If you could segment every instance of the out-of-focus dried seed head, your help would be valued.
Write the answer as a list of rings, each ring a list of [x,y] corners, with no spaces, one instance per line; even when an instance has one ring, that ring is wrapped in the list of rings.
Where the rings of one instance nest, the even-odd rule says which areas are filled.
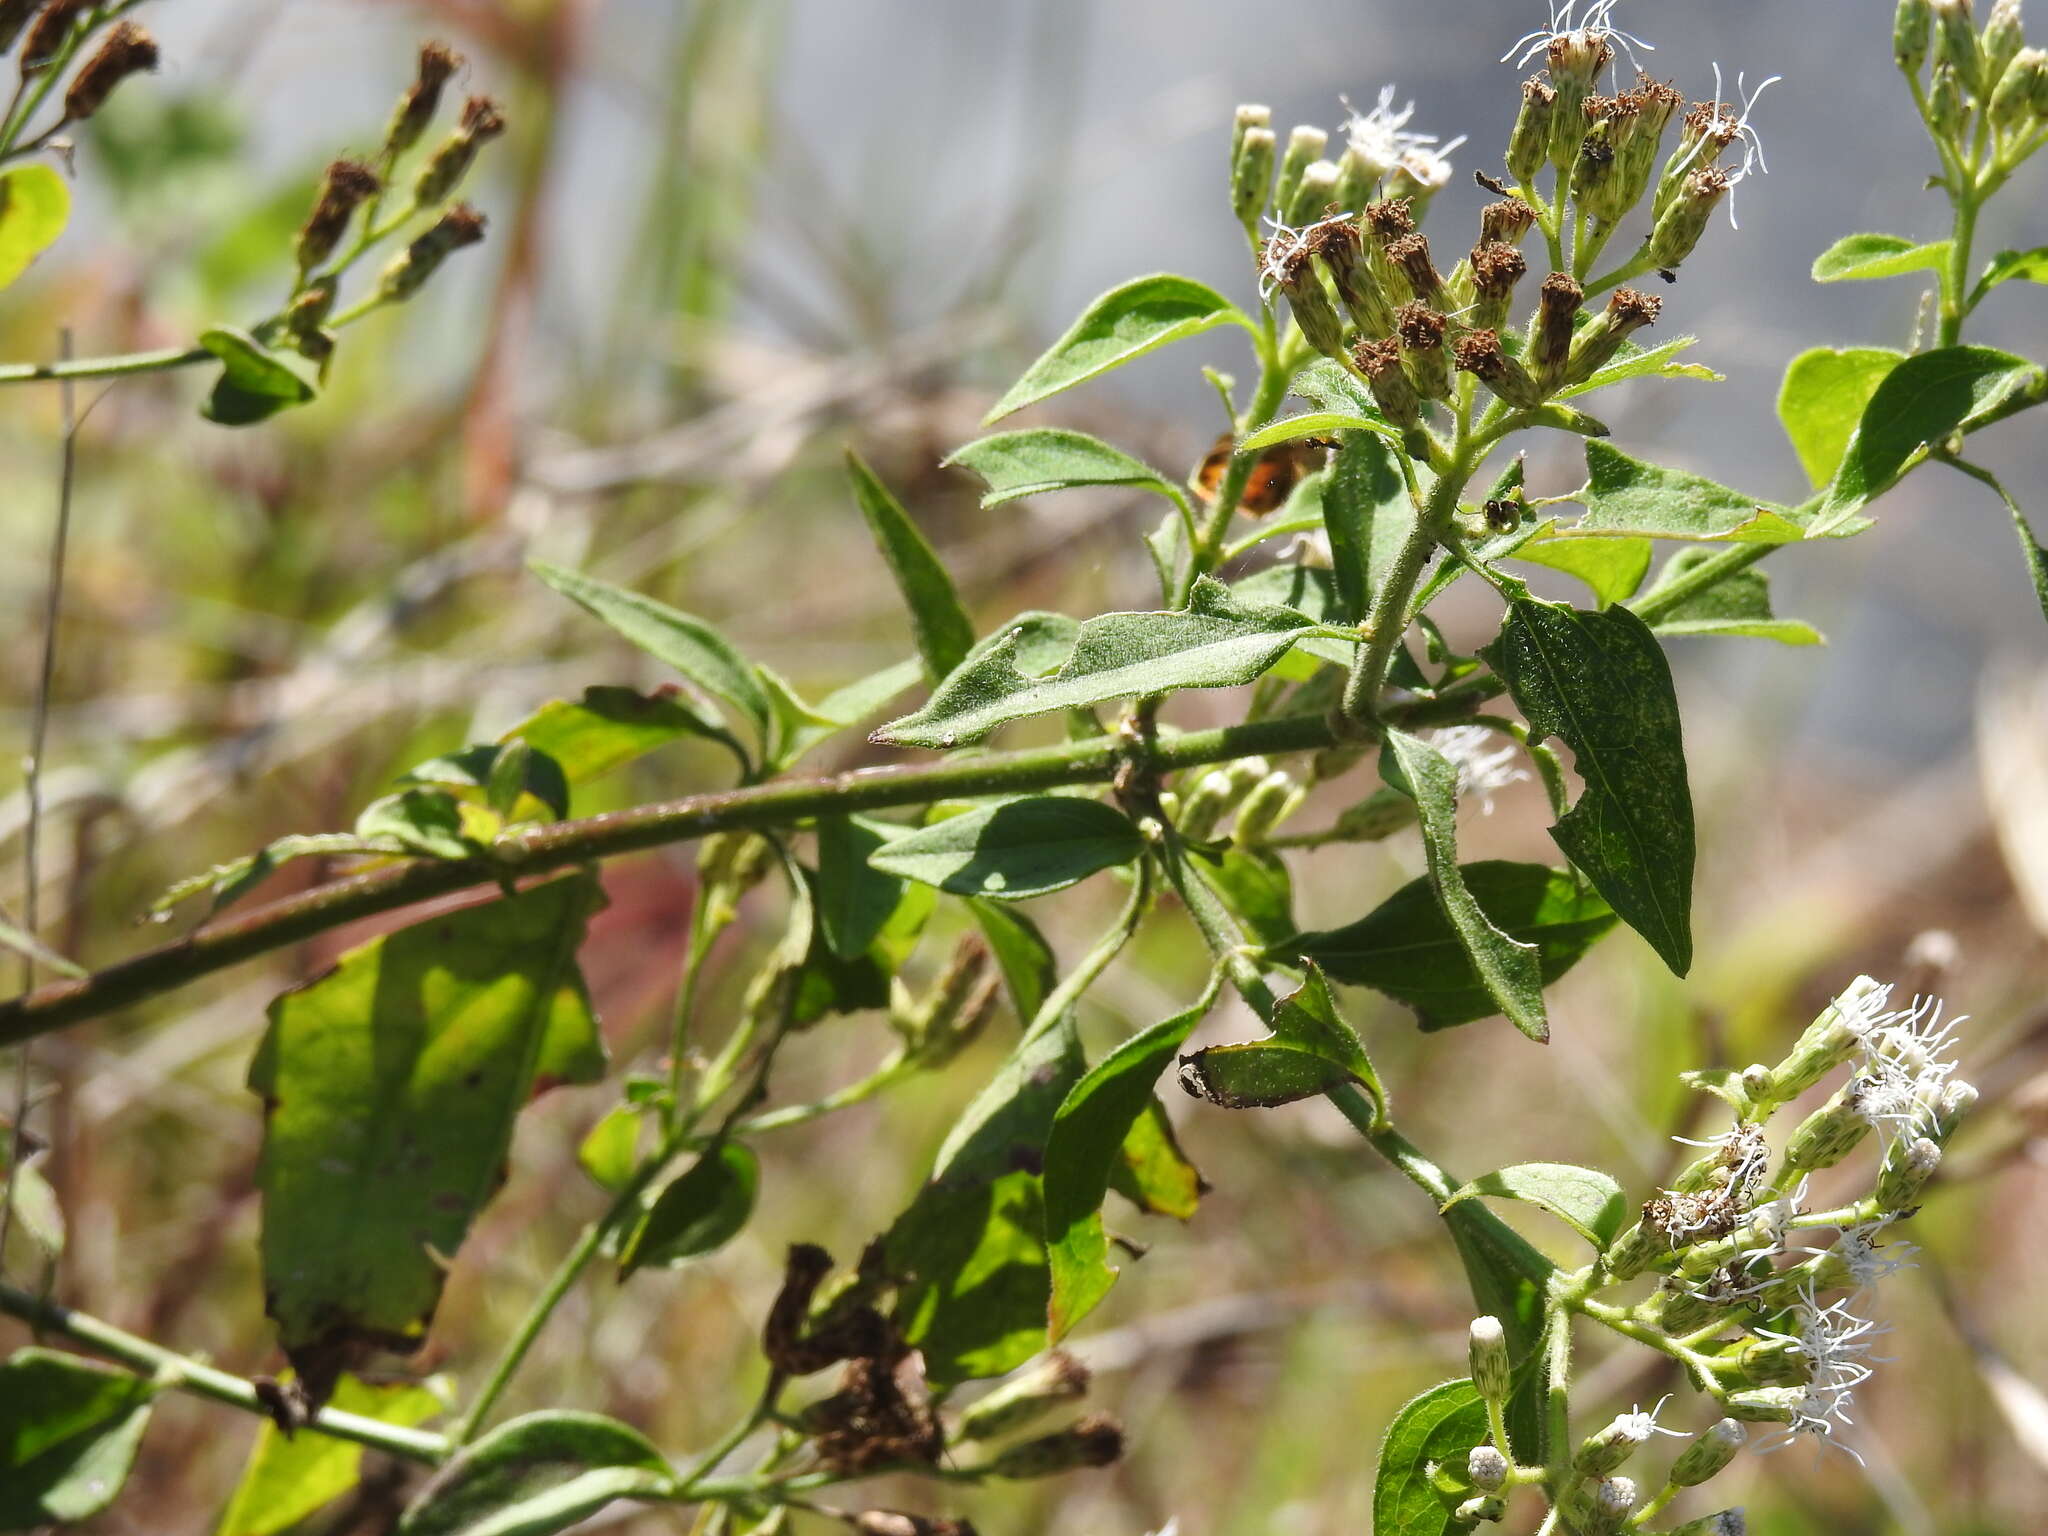
[[[153,36],[141,26],[125,20],[115,26],[70,82],[63,102],[66,121],[83,122],[94,116],[119,84],[134,74],[153,71],[159,62],[159,48]]]

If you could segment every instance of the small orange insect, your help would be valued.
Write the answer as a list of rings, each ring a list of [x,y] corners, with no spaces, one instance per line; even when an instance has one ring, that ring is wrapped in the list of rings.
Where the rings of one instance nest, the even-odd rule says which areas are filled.
[[[1304,437],[1264,450],[1253,467],[1240,502],[1240,510],[1251,516],[1265,516],[1284,505],[1302,478],[1323,466],[1325,452],[1336,445],[1326,438]],[[1234,439],[1227,433],[1218,438],[1196,475],[1197,490],[1204,501],[1213,502],[1233,454]]]

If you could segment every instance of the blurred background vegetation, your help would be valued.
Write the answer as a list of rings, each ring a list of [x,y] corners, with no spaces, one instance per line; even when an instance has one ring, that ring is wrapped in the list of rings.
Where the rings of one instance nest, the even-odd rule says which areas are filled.
[[[163,345],[270,308],[321,163],[374,143],[422,36],[447,36],[513,122],[474,190],[493,233],[404,311],[350,331],[320,403],[240,434],[197,421],[198,381],[178,374],[88,394],[43,822],[46,937],[94,965],[163,935],[134,920],[167,883],[289,831],[340,828],[401,769],[593,683],[658,682],[651,666],[521,573],[530,554],[581,567],[703,613],[814,696],[905,653],[904,620],[839,475],[841,449],[857,444],[940,545],[985,626],[1029,606],[1083,613],[1150,601],[1138,498],[1076,494],[979,513],[970,484],[938,466],[1005,381],[1091,294],[1138,271],[1175,268],[1244,296],[1252,276],[1224,206],[1224,147],[1236,99],[1327,126],[1395,78],[1429,131],[1473,134],[1459,165],[1492,164],[1517,101],[1500,49],[1539,18],[1522,0],[1433,7],[1360,0],[994,0],[186,0],[150,9],[167,68],[119,97],[77,149],[81,219],[0,308],[7,358]],[[1886,1287],[1892,1361],[1861,1396],[1864,1457],[1744,1459],[1752,1528],[1770,1536],[1857,1532],[2028,1533],[2048,1527],[2048,811],[2048,679],[2041,628],[1996,504],[1931,470],[1883,505],[1878,529],[1846,548],[1773,560],[1780,610],[1820,624],[1831,650],[1678,641],[1702,844],[1699,967],[1681,987],[1633,936],[1616,936],[1560,987],[1548,1051],[1495,1021],[1422,1041],[1401,1009],[1361,993],[1350,1002],[1415,1137],[1459,1171],[1539,1158],[1601,1164],[1646,1194],[1698,1114],[1674,1073],[1768,1056],[1857,970],[1939,988],[1968,1014],[1963,1071],[1987,1092],[1920,1224],[1921,1268]],[[1142,1220],[1150,1244],[1078,1342],[1135,1442],[1117,1470],[970,1496],[982,1530],[1334,1536],[1366,1528],[1377,1436],[1402,1399],[1462,1367],[1465,1304],[1432,1214],[1320,1107],[1241,1117],[1175,1104],[1185,1143],[1216,1187],[1191,1225]],[[1811,286],[1811,256],[1851,228],[1933,234],[1924,145],[1888,61],[1887,9],[1865,0],[1641,2],[1620,22],[1660,45],[1644,63],[1705,95],[1710,63],[1787,76],[1759,109],[1774,174],[1740,190],[1741,233],[1717,229],[1664,311],[1730,382],[1638,384],[1612,420],[1619,442],[1786,501],[1805,493],[1771,406],[1784,362],[1809,344],[1900,344],[1914,318],[1909,284]],[[275,1368],[255,1263],[257,1106],[242,1081],[268,998],[328,962],[359,930],[39,1044],[40,1123],[72,1231],[58,1281],[65,1300],[245,1373]],[[763,1370],[753,1341],[789,1241],[816,1240],[848,1260],[916,1187],[950,1118],[1006,1046],[992,1037],[943,1079],[764,1142],[763,1207],[743,1239],[691,1269],[582,1288],[556,1316],[514,1398],[621,1414],[672,1448],[705,1445],[747,1400]],[[600,1196],[573,1162],[605,1089],[554,1093],[526,1119],[509,1184],[466,1248],[420,1370],[476,1371]],[[665,1018],[694,880],[688,848],[613,863],[586,963],[618,1058],[648,1051]],[[12,762],[26,740],[57,459],[55,391],[5,397],[0,744]],[[92,1530],[208,1531],[256,1427],[201,1403],[166,1402],[131,1490]],[[1192,351],[1179,349],[1042,410],[1168,465],[1196,462],[1220,424]],[[1191,932],[1168,920],[1096,992],[1088,1026],[1098,1046],[1181,1005],[1204,967]],[[1309,854],[1297,869],[1304,925],[1347,922],[1419,870],[1419,851],[1403,843]],[[822,1025],[787,1055],[776,1093],[791,1102],[863,1074],[889,1043],[876,1017]],[[685,743],[602,785],[578,812],[720,784],[729,765]],[[2037,287],[2009,284],[1976,337],[2040,356],[2048,321]],[[2038,439],[2009,427],[1985,458],[2037,512],[2048,498]],[[1468,857],[1544,856],[1539,811],[1470,823]],[[1622,1408],[1676,1386],[1635,1350],[1593,1368],[1592,1386]],[[1999,205],[1985,250],[2048,240],[2038,174]],[[770,901],[727,943],[711,1004],[730,1003],[777,925]],[[1113,889],[1034,908],[1067,958],[1091,939]],[[307,1528],[381,1530],[398,1494],[378,1471],[358,1503]],[[25,800],[0,797],[0,848],[13,905]],[[1432,224],[1462,228],[1485,193],[1447,190]],[[1571,489],[1573,463],[1531,463],[1532,492]],[[618,1512],[599,1523],[667,1530],[674,1515]],[[1222,719],[1229,701],[1194,696],[1175,718]],[[275,878],[269,896],[318,878],[311,861]]]

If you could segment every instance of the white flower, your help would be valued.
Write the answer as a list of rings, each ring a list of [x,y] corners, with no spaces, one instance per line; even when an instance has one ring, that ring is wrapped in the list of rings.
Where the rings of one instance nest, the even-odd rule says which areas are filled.
[[[1916,998],[1909,1008],[1886,1012],[1890,987],[1870,992],[1845,1019],[1862,1046],[1863,1060],[1849,1090],[1849,1103],[1866,1122],[1895,1136],[1909,1133],[1939,1100],[1959,1064],[1946,1056],[1955,1030],[1968,1016],[1943,1021],[1943,1001],[1932,997]]]
[[[1421,184],[1432,188],[1443,182],[1431,182],[1418,170],[1434,174],[1440,166],[1443,180],[1449,177],[1447,154],[1465,141],[1464,135],[1441,147],[1437,135],[1409,132],[1406,127],[1416,111],[1412,100],[1397,110],[1394,106],[1395,86],[1382,87],[1376,104],[1370,112],[1360,113],[1345,98],[1339,98],[1349,114],[1342,128],[1351,150],[1365,163],[1375,181],[1381,180],[1398,168],[1405,168]]]
[[[1715,79],[1714,98],[1705,105],[1705,131],[1699,135],[1688,158],[1678,168],[1682,173],[1708,142],[1716,143],[1724,149],[1735,142],[1741,145],[1740,163],[1723,167],[1730,185],[1728,204],[1731,228],[1740,228],[1735,213],[1734,187],[1754,172],[1768,174],[1760,134],[1750,121],[1754,106],[1766,89],[1784,78],[1776,75],[1766,78],[1753,90],[1747,89],[1745,73],[1738,72],[1738,93],[1741,103],[1739,114],[1722,102],[1723,80],[1721,68],[1716,62],[1713,67]]]
[[[1633,48],[1654,52],[1654,47],[1642,39],[1620,31],[1611,25],[1611,16],[1617,0],[1589,0],[1584,16],[1573,24],[1577,0],[1550,0],[1548,28],[1531,31],[1516,42],[1502,57],[1502,62],[1513,61],[1518,68],[1545,54],[1556,44],[1580,51],[1594,51],[1603,43],[1620,42],[1635,64]]]
[[[1428,739],[1430,744],[1452,763],[1457,772],[1457,795],[1477,798],[1483,815],[1492,815],[1496,791],[1531,777],[1526,769],[1513,765],[1517,752],[1512,742],[1495,745],[1496,734],[1481,725],[1465,725],[1437,730]]]
[[[1609,1427],[1609,1431],[1633,1444],[1647,1443],[1652,1434],[1662,1434],[1679,1438],[1687,1438],[1689,1432],[1662,1428],[1655,1420],[1672,1397],[1668,1394],[1645,1413],[1634,1403],[1629,1413],[1617,1416]]]
[[[1873,1376],[1868,1361],[1872,1340],[1888,1331],[1875,1322],[1852,1314],[1847,1300],[1839,1300],[1824,1308],[1818,1304],[1809,1280],[1794,1311],[1797,1334],[1788,1334],[1757,1328],[1757,1337],[1791,1346],[1810,1363],[1811,1377],[1784,1436],[1767,1450],[1800,1437],[1833,1440],[1836,1426],[1853,1424],[1848,1411],[1855,1388]]]
[[[1397,169],[1408,180],[1424,191],[1435,192],[1449,183],[1454,172],[1448,156],[1465,142],[1468,136],[1461,135],[1438,148],[1423,146],[1411,147],[1400,156]]]
[[[1903,1240],[1879,1248],[1875,1239],[1897,1218],[1897,1213],[1890,1213],[1845,1231],[1828,1252],[1830,1256],[1841,1261],[1853,1285],[1859,1291],[1871,1288],[1901,1269],[1912,1267],[1916,1246]]]

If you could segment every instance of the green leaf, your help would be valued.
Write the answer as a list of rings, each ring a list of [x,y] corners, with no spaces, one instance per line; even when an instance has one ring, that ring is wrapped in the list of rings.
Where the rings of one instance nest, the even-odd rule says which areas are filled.
[[[1332,568],[1341,602],[1342,622],[1362,624],[1391,560],[1390,542],[1396,548],[1406,537],[1414,514],[1403,475],[1392,450],[1378,437],[1360,432],[1348,438],[1331,465],[1322,500],[1322,510],[1332,556]]]
[[[616,1195],[629,1184],[638,1165],[638,1151],[642,1122],[642,1112],[639,1106],[628,1103],[614,1106],[592,1127],[578,1147],[577,1162],[599,1188]]]
[[[1926,445],[1943,439],[1975,417],[1993,412],[2016,393],[2040,382],[2041,370],[2015,355],[1983,347],[1951,347],[1912,356],[1891,372],[1873,393],[1808,536],[1835,531],[1898,481],[1920,458]]]
[[[277,998],[249,1077],[266,1110],[265,1140],[256,1176],[263,1203],[262,1249],[268,1310],[279,1326],[282,1343],[316,1403],[364,1346],[407,1351],[418,1346],[470,1222],[501,1183],[514,1120],[533,1093],[557,1082],[594,1082],[604,1071],[603,1048],[574,958],[588,919],[603,900],[593,877],[581,875],[549,882],[498,901],[441,914],[352,950],[325,974]]]
[[[769,724],[769,700],[758,674],[725,637],[705,622],[646,596],[546,562],[532,561],[528,566],[540,580],[578,604],[638,648],[675,670],[685,679],[733,707],[765,737]]]
[[[925,677],[922,660],[911,658],[882,669],[833,692],[816,705],[806,703],[780,675],[765,666],[758,669],[769,691],[775,722],[770,763],[784,770],[816,747],[879,711],[884,705]]]
[[[1296,373],[1289,386],[1291,393],[1307,401],[1323,413],[1345,416],[1369,426],[1384,420],[1362,380],[1332,359],[1318,358]]]
[[[2009,509],[2044,618],[2048,618],[2048,549],[2042,546],[2016,504],[2009,504]]]
[[[1531,742],[1557,736],[1571,748],[1584,789],[1576,805],[1551,829],[1554,839],[1619,915],[1649,941],[1674,972],[1683,976],[1691,964],[1690,910],[1695,838],[1678,708],[1668,663],[1652,632],[1633,612],[1620,605],[1595,614],[1518,596],[1498,639],[1484,652],[1528,722]]]
[[[1443,1203],[1446,1210],[1466,1200],[1480,1196],[1509,1199],[1533,1205],[1563,1220],[1597,1249],[1604,1249],[1617,1233],[1630,1212],[1620,1185],[1604,1173],[1568,1164],[1532,1163],[1510,1166],[1465,1184]]]
[[[847,464],[858,505],[908,607],[915,641],[928,678],[935,683],[955,670],[974,645],[974,627],[941,561],[903,507],[857,455],[848,451]]]
[[[1051,948],[1033,922],[1019,909],[1007,903],[968,899],[967,906],[988,943],[1009,992],[1020,1023],[1027,1025],[1035,1018],[1057,982],[1056,960]]]
[[[1230,845],[1219,852],[1197,851],[1205,878],[1250,936],[1261,943],[1276,944],[1298,931],[1292,917],[1292,880],[1285,859],[1271,850]]]
[[[619,1279],[647,1267],[670,1268],[718,1249],[741,1231],[753,1212],[758,1190],[759,1164],[757,1156],[743,1143],[726,1142],[707,1149],[687,1171],[670,1182],[655,1197],[620,1254]]]
[[[668,1498],[679,1490],[678,1480],[655,1446],[629,1425],[595,1414],[547,1410],[511,1420],[459,1451],[422,1489],[397,1524],[395,1536],[548,1536],[571,1528],[618,1498]]]
[[[1817,536],[1802,524],[1801,513],[1759,502],[1702,477],[1641,462],[1604,443],[1590,440],[1585,447],[1589,481],[1575,496],[1588,510],[1577,523],[1555,530],[1554,537],[1624,534],[1675,540],[1783,544]]]
[[[1443,1536],[1452,1530],[1452,1507],[1431,1483],[1430,1473],[1439,1463],[1461,1468],[1467,1452],[1489,1439],[1488,1408],[1469,1379],[1458,1379],[1428,1389],[1403,1406],[1392,1421],[1381,1446],[1374,1486],[1372,1528],[1375,1536]]]
[[[1725,375],[1703,365],[1678,363],[1673,359],[1697,343],[1698,337],[1687,335],[1671,339],[1649,348],[1638,348],[1628,342],[1614,359],[1580,383],[1558,391],[1555,398],[1564,399],[1591,392],[1636,378],[1653,376],[1723,382]]]
[[[886,1236],[890,1271],[900,1277],[895,1312],[907,1341],[922,1351],[930,1380],[940,1386],[1007,1373],[1045,1347],[1050,1290],[1040,1175],[1029,1170],[1042,1166],[1053,1116],[1085,1069],[1070,1016],[1020,1043],[951,1129],[926,1184]]]
[[[1144,851],[1144,840],[1128,817],[1101,802],[1066,796],[1044,796],[981,807],[910,833],[872,852],[869,865],[887,875],[917,880],[954,894],[1019,901],[1063,889],[1097,872],[1133,861]]]
[[[18,1350],[0,1368],[0,1530],[19,1531],[85,1520],[112,1505],[128,1475],[149,1419],[154,1388],[145,1380],[62,1353],[31,1347]]]
[[[215,327],[200,334],[200,345],[221,359],[224,369],[201,411],[202,416],[220,425],[235,426],[255,424],[284,409],[310,401],[318,392],[318,374],[314,366],[299,355],[268,349],[245,331],[230,327]]]
[[[27,267],[61,235],[68,221],[71,195],[62,175],[46,164],[27,164],[0,173],[0,289],[9,286],[20,277]]]
[[[1288,609],[1239,604],[1222,585],[1206,577],[1197,582],[1187,610],[1105,614],[1082,623],[1069,658],[1051,677],[1034,676],[1022,669],[1028,642],[1012,627],[943,681],[923,708],[881,728],[872,739],[886,745],[944,748],[979,739],[1005,723],[1059,710],[1088,708],[1128,696],[1180,689],[1234,686],[1254,680],[1318,627],[1305,616]]]
[[[1824,636],[1813,625],[1797,620],[1746,620],[1734,621],[1661,619],[1653,628],[1659,636],[1690,637],[1759,638],[1793,646],[1816,646],[1824,643]]]
[[[552,700],[505,734],[505,740],[522,740],[558,763],[570,785],[589,783],[671,742],[690,736],[731,743],[731,738],[717,721],[673,687],[646,695],[630,688],[600,685],[587,688],[578,701]]]
[[[1652,627],[1658,635],[1763,638],[1793,645],[1822,644],[1820,632],[1802,621],[1777,619],[1771,605],[1769,576],[1763,571],[1754,567],[1728,574],[1662,612]],[[1652,593],[1659,591],[1714,557],[1712,551],[1697,546],[1680,549],[1667,562]]]
[[[1145,1213],[1169,1216],[1184,1222],[1192,1219],[1208,1186],[1180,1146],[1164,1105],[1155,1095],[1133,1124],[1110,1171],[1110,1187]]]
[[[30,1155],[15,1172],[12,1180],[13,1222],[50,1259],[62,1254],[66,1244],[67,1229],[61,1204],[55,1191],[38,1167],[39,1155]],[[0,1182],[7,1177],[9,1145],[0,1144]]]
[[[466,834],[461,804],[451,795],[439,789],[418,788],[382,797],[365,807],[355,822],[354,836],[409,854],[460,861],[478,856],[483,848]]]
[[[1176,275],[1158,274],[1137,278],[1098,297],[1064,335],[1046,351],[988,413],[983,424],[989,424],[1024,407],[1110,371],[1157,348],[1232,322],[1254,329],[1242,312],[1210,287]]]
[[[428,784],[491,791],[495,779],[504,771],[514,771],[521,793],[532,796],[558,818],[569,815],[570,787],[561,764],[544,751],[527,742],[523,764],[516,762],[507,770],[503,761],[510,749],[506,745],[486,743],[416,764],[396,781],[402,784]]]
[[[1919,245],[1900,237],[1880,234],[1856,234],[1843,237],[1816,259],[1811,270],[1814,282],[1881,279],[1925,270],[1940,271],[1947,263],[1950,247],[1948,240]]]
[[[1235,452],[1240,456],[1258,453],[1270,448],[1307,437],[1325,437],[1347,432],[1356,432],[1383,437],[1391,434],[1398,440],[1398,431],[1375,411],[1368,413],[1348,410],[1332,411],[1324,410],[1283,417],[1248,435],[1237,446]]]
[[[1540,537],[1518,546],[1512,559],[1564,571],[1586,584],[1602,608],[1631,598],[1641,586],[1652,558],[1652,543],[1649,539],[1628,537],[1547,539]]]
[[[287,1437],[268,1420],[260,1426],[248,1461],[214,1536],[269,1536],[299,1522],[358,1485],[364,1447],[357,1443],[310,1432]],[[353,1376],[343,1376],[329,1401],[332,1408],[394,1426],[414,1428],[446,1410],[447,1404],[439,1393],[427,1386],[405,1383],[369,1385]]]
[[[1185,496],[1153,467],[1097,438],[1078,431],[1044,428],[994,434],[958,449],[943,463],[968,468],[989,486],[980,504],[985,509],[1044,492],[1087,486],[1122,486],[1151,491],[1181,505]]]
[[[1106,1295],[1119,1271],[1108,1263],[1108,1241],[1099,1211],[1128,1138],[1155,1101],[1153,1087],[1190,1032],[1209,1011],[1211,996],[1126,1040],[1076,1084],[1055,1113],[1046,1146],[1044,1169],[1044,1218],[1051,1277],[1049,1339],[1055,1343]]]
[[[1832,480],[1869,401],[1884,379],[1905,359],[1906,354],[1883,348],[1813,348],[1794,359],[1787,369],[1778,398],[1778,414],[1814,488],[1823,490]]]
[[[847,960],[864,954],[897,908],[905,888],[905,879],[869,864],[870,856],[906,832],[906,828],[862,817],[833,814],[819,817],[817,825],[818,868],[816,886],[817,914],[822,936],[832,954]]]
[[[2008,250],[2000,252],[1989,262],[1969,298],[1969,306],[1974,307],[1992,289],[2008,281],[2018,279],[2038,283],[2048,283],[2048,247],[2038,247],[2027,251]]]
[[[1179,1081],[1185,1092],[1219,1106],[1232,1109],[1276,1107],[1321,1094],[1349,1082],[1365,1089],[1383,1107],[1383,1093],[1361,1040],[1339,1013],[1321,970],[1311,964],[1301,988],[1278,1003],[1271,1021],[1272,1034],[1262,1040],[1202,1049],[1180,1059]]]
[[[1370,987],[1413,1007],[1424,1030],[1438,1030],[1489,1016],[1498,1010],[1425,876],[1402,887],[1365,917],[1340,929],[1302,934],[1271,950],[1273,959],[1307,958],[1339,982]],[[1541,983],[1548,986],[1569,970],[1618,920],[1608,904],[1568,872],[1537,864],[1485,861],[1462,866],[1463,883],[1491,925],[1511,940],[1536,950]]]
[[[1498,929],[1465,883],[1456,852],[1458,769],[1449,759],[1418,737],[1389,727],[1383,734],[1382,777],[1415,800],[1419,812],[1430,882],[1442,912],[1463,947],[1472,971],[1500,1012],[1534,1041],[1548,1041],[1549,1027],[1544,1005],[1539,951]]]

